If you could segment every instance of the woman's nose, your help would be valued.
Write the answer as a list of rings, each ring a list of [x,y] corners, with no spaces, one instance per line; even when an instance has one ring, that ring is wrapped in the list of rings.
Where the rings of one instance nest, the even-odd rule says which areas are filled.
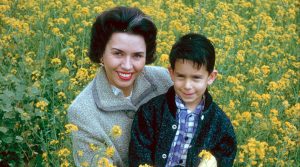
[[[124,70],[128,70],[132,69],[133,66],[131,60],[130,56],[126,56],[126,58],[125,56],[122,62],[121,66]]]

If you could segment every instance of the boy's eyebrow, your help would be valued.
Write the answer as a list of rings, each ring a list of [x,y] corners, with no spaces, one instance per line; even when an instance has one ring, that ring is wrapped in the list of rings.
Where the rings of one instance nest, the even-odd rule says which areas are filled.
[[[202,77],[204,75],[200,74],[195,74],[190,76],[194,77]],[[175,71],[176,75],[185,76],[185,74],[183,74],[177,71]]]

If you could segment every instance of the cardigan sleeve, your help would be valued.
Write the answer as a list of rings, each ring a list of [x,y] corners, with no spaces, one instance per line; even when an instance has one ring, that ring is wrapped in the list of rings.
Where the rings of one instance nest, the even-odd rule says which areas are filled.
[[[151,113],[151,106],[146,104],[141,106],[138,110],[133,121],[131,132],[131,138],[129,146],[129,166],[135,167],[141,165],[147,164],[149,165],[153,165],[154,163],[154,155],[155,141],[154,137],[155,135],[155,131],[153,125],[153,121],[151,121],[151,120],[153,116]]]
[[[91,132],[89,126],[91,125],[87,123],[87,122],[82,116],[77,113],[81,113],[77,111],[76,111],[72,106],[69,108],[68,115],[68,121],[78,127],[78,130],[71,133],[72,145],[74,162],[77,167],[86,166],[93,166],[97,165],[98,162],[100,157],[98,148],[103,147],[105,147],[105,143],[103,139],[99,138],[100,137],[96,135]],[[107,159],[112,163],[113,163],[113,159]],[[91,123],[93,122],[92,120]]]
[[[221,167],[229,167],[233,166],[233,164],[237,150],[237,143],[236,138],[233,127],[229,119],[227,117],[225,122],[226,122],[223,126],[223,132],[219,135],[221,136],[220,141],[213,150],[212,149],[213,154],[217,160],[218,166]]]

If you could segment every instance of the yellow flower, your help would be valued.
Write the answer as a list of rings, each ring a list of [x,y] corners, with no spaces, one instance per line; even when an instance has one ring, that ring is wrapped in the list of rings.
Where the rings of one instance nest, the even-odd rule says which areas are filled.
[[[168,61],[169,57],[167,54],[162,54],[160,57],[160,62],[164,62]]]
[[[69,133],[74,131],[78,131],[78,127],[75,125],[71,123],[67,124],[65,126],[66,130],[66,133]]]
[[[66,157],[69,156],[71,152],[66,148],[62,148],[64,149],[60,149],[58,152],[58,156],[60,157],[64,156],[62,157]]]
[[[111,135],[115,138],[117,138],[121,136],[122,134],[122,130],[120,126],[116,125],[114,125],[111,130]]]
[[[153,167],[147,164],[145,164],[143,165],[139,165],[139,167]]]
[[[106,156],[108,157],[112,157],[114,155],[115,149],[112,147],[107,147],[105,153]]]
[[[62,164],[61,163],[60,167],[68,167],[70,165],[68,161],[66,160],[64,160]]]
[[[60,74],[61,73],[65,75],[69,75],[69,69],[65,67],[64,67],[60,70]]]
[[[78,150],[77,152],[78,156],[82,157],[84,153],[82,150]]]
[[[58,144],[60,142],[57,140],[52,140],[52,142],[51,140],[49,144],[52,145]]]
[[[85,68],[82,68],[78,69],[78,70],[76,74],[76,79],[80,81],[87,80],[88,78],[88,70]]]
[[[35,81],[39,79],[41,75],[40,71],[35,70],[35,71],[32,72],[31,77],[32,75],[32,80]]]
[[[89,165],[90,164],[86,161],[82,162],[80,165],[83,167],[88,167]]]
[[[206,150],[202,150],[199,154],[198,156],[205,160],[209,160],[212,156],[212,154],[208,151]]]
[[[48,160],[48,153],[46,152],[45,151],[42,155],[43,160],[46,161]]]
[[[99,149],[95,144],[91,143],[90,142],[89,146],[92,151],[97,151]]]
[[[103,157],[98,161],[98,166],[101,167],[109,167],[113,165],[111,164],[110,164],[109,160],[107,158]]]
[[[42,101],[37,102],[35,106],[38,108],[40,108],[41,111],[44,111],[46,109],[44,108],[48,106],[48,102],[42,100]]]
[[[61,60],[58,58],[54,58],[51,60],[51,64],[56,65],[60,65],[61,64]]]
[[[53,30],[52,31],[55,35],[59,35],[60,33],[60,29],[56,27],[51,29]]]
[[[59,92],[58,94],[58,98],[61,99],[66,99],[66,96],[64,92]]]

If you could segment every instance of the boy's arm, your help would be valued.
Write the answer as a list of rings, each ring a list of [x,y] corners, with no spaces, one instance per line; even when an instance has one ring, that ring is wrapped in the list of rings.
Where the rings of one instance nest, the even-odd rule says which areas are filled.
[[[212,153],[217,160],[217,162],[218,166],[225,167],[229,167],[233,166],[233,164],[237,150],[237,143],[233,127],[229,120],[228,121],[224,126],[225,126],[223,133],[219,134],[222,136],[220,140],[220,142],[212,151]]]
[[[151,106],[150,108],[147,104],[142,106],[141,106],[137,112],[133,121],[131,132],[131,138],[129,146],[129,166],[135,167],[136,166],[147,164],[153,166],[154,162],[155,138],[154,140],[155,133],[152,120],[153,120],[153,116],[151,113]]]

